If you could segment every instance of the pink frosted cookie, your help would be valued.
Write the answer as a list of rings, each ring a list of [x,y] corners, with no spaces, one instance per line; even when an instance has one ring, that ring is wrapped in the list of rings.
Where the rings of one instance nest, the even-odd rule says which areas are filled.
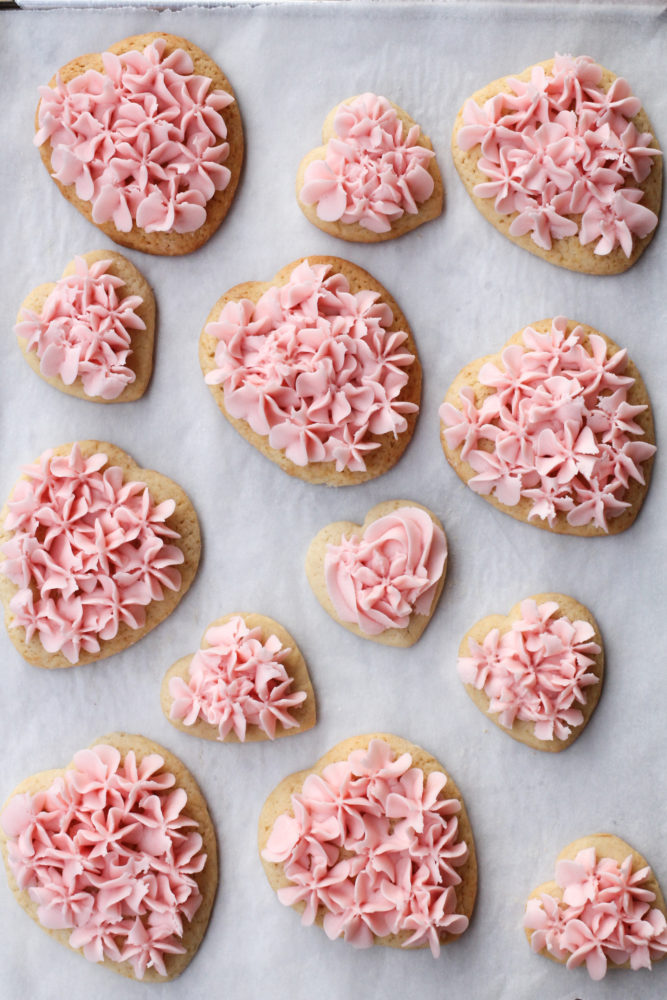
[[[346,739],[321,758],[313,768],[290,775],[276,787],[264,805],[259,822],[259,848],[267,877],[282,904],[292,906],[302,914],[302,923],[321,925],[330,939],[342,937],[358,949],[377,944],[395,947],[430,948],[436,958],[442,945],[456,939],[467,929],[476,898],[477,868],[472,831],[460,791],[435,758],[419,747],[391,734],[375,734]]]
[[[323,128],[322,146],[311,151],[301,162],[297,177],[297,201],[305,216],[320,229],[348,241],[367,243],[395,238],[440,215],[443,204],[443,185],[430,140],[403,110],[383,97],[366,92],[337,105],[326,118]]]
[[[50,669],[93,662],[125,649],[157,626],[176,607],[194,579],[200,556],[200,534],[196,514],[186,494],[176,483],[154,471],[140,468],[125,452],[106,442],[83,441],[46,451],[34,465],[27,466],[0,515],[0,546],[5,560],[0,566],[0,597],[5,607],[5,620],[12,642],[29,663]]]
[[[452,141],[454,163],[476,207],[504,235],[528,251],[567,269],[599,274],[621,273],[635,262],[653,237],[661,204],[662,161],[650,123],[638,99],[632,95],[628,83],[586,57],[557,56],[514,77],[505,77],[490,84],[468,99],[456,118]]]
[[[238,183],[243,157],[243,133],[238,107],[229,81],[209,56],[186,39],[163,33],[150,33],[130,37],[112,45],[106,53],[80,56],[64,66],[40,93],[35,140],[45,165],[65,198],[116,243],[153,254],[176,255],[192,252],[208,240],[227,215]]]
[[[635,520],[648,489],[655,445],[653,422],[647,390],[634,364],[612,340],[590,327],[559,317],[535,323],[514,335],[499,354],[483,357],[466,366],[453,382],[440,409],[442,446],[448,460],[461,479],[491,504],[515,518],[558,533],[585,535],[615,534],[628,528]]]
[[[315,724],[316,712],[314,695],[305,661],[291,635],[279,624],[266,616],[246,613],[228,615],[213,622],[206,631],[201,649],[192,656],[183,657],[170,668],[163,681],[161,695],[162,708],[169,721],[178,729],[206,739],[227,742],[255,742],[305,732]]]
[[[152,982],[166,982],[178,976],[190,962],[205,933],[218,881],[216,838],[206,803],[192,775],[174,755],[144,737],[114,732],[90,748],[78,751],[66,769],[50,770],[29,777],[15,789],[0,814],[0,844],[11,889],[20,905],[51,937],[88,959],[127,977]],[[48,948],[40,948],[39,961],[50,961]]]
[[[546,593],[528,598],[515,605],[507,616],[491,615],[477,622],[466,634],[459,648],[458,672],[468,694],[480,710],[515,739],[535,749],[556,752],[566,748],[580,735],[595,709],[601,692],[604,667],[602,640],[595,620],[587,608],[566,594]]]
[[[447,562],[447,541],[441,522],[428,509],[405,500],[385,501],[370,510],[362,526],[348,521],[335,522],[322,529],[311,542],[306,559],[306,571],[309,582],[319,602],[334,620],[356,635],[386,645],[409,647],[419,639],[432,617],[443,589]]]
[[[665,902],[658,882],[644,858],[628,844],[614,835],[604,833],[581,838],[568,845],[558,856],[554,880],[537,887],[528,897],[524,919],[524,928],[532,949],[572,969],[585,963],[589,974],[593,980],[602,980],[608,968],[650,969],[653,961],[661,960],[667,951],[667,927]]]
[[[21,306],[15,330],[23,354],[33,370],[51,385],[70,395],[105,403],[134,401],[145,392],[151,375],[155,326],[155,301],[149,285],[132,263],[120,254],[110,251],[93,251],[73,259],[57,282],[40,285],[30,293]]]
[[[235,429],[259,451],[289,474],[310,482],[337,486],[365,482],[389,470],[401,457],[414,432],[421,393],[421,371],[416,346],[405,317],[390,293],[365,270],[337,257],[315,256],[289,263],[269,282],[246,282],[231,289],[214,305],[200,339],[200,365],[217,405]]]

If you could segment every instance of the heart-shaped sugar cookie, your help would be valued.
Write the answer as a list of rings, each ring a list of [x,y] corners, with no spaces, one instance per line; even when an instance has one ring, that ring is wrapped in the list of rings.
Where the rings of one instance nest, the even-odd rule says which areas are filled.
[[[405,500],[384,501],[371,509],[362,525],[347,521],[334,522],[322,529],[311,542],[306,558],[306,571],[309,582],[319,602],[332,618],[357,636],[386,645],[408,647],[417,642],[431,619],[443,589],[447,565],[447,541],[441,522],[431,511],[421,505]]]
[[[536,594],[516,604],[507,615],[490,615],[477,622],[466,634],[459,648],[458,671],[468,694],[480,710],[513,738],[535,749],[557,752],[572,744],[587,724],[600,698],[604,669],[602,641],[596,621],[587,608],[571,597],[557,593]]]
[[[189,498],[176,483],[155,471],[141,468],[118,447],[101,441],[81,441],[45,452],[35,464],[27,466],[0,514],[0,548],[5,560],[0,566],[0,596],[5,608],[5,622],[12,642],[30,664],[51,669],[97,661],[125,649],[153,629],[173,611],[190,586],[197,569],[201,547],[198,520]]]
[[[140,398],[146,390],[152,371],[156,308],[153,293],[145,278],[128,259],[113,251],[93,251],[71,260],[58,282],[42,284],[34,289],[22,303],[15,328],[21,350],[31,368],[52,386],[69,395],[104,403],[129,402]]]
[[[515,76],[499,79],[473,94],[458,114],[453,131],[452,148],[455,165],[476,207],[502,234],[528,251],[567,269],[595,274],[615,274],[626,270],[635,262],[651,240],[658,221],[662,187],[662,161],[649,119],[626,81],[584,57],[557,56]]]
[[[158,32],[129,37],[109,47],[105,53],[80,56],[63,66],[46,87],[40,88],[35,140],[45,166],[67,200],[117,244],[154,254],[173,255],[187,254],[204,244],[220,225],[229,210],[239,179],[243,156],[243,133],[239,110],[229,81],[209,56],[186,39]]]
[[[322,135],[322,146],[312,150],[302,161],[298,170],[296,187],[298,203],[306,218],[321,230],[351,242],[369,243],[393,239],[441,215],[444,196],[442,181],[429,138],[405,111],[385,98],[371,93],[366,93],[337,104],[325,119]]]
[[[383,474],[399,460],[410,440],[415,426],[421,392],[421,369],[410,327],[391,294],[366,271],[337,257],[315,256],[293,262],[282,269],[271,282],[248,282],[234,287],[216,302],[200,337],[200,365],[221,413],[255,448],[290,474],[309,482],[338,486],[364,482]]]
[[[499,354],[483,357],[467,365],[453,382],[440,409],[442,447],[457,475],[483,498],[512,517],[558,533],[587,536],[617,534],[634,522],[648,489],[655,445],[653,421],[647,390],[635,365],[612,340],[590,327],[561,317],[539,321],[514,335]]]
[[[289,632],[273,619],[254,613],[227,615],[211,623],[207,629],[200,650],[193,655],[181,658],[168,670],[162,682],[161,702],[164,713],[176,728],[205,739],[227,742],[255,742],[297,734],[313,727],[316,719],[315,699],[305,660]]]
[[[339,743],[310,769],[291,774],[276,787],[264,805],[259,822],[259,848],[268,881],[284,905],[292,905],[302,916],[302,923],[322,926],[330,940],[342,936],[355,947],[365,948],[375,944],[397,947],[430,948],[436,958],[441,945],[457,939],[467,929],[474,905],[477,887],[477,866],[472,831],[461,793],[439,762],[423,749],[399,737],[383,733],[358,736]]]
[[[571,969],[585,963],[592,979],[601,980],[608,968],[651,969],[651,962],[663,959],[667,950],[667,911],[660,887],[645,858],[627,843],[612,834],[602,833],[581,838],[568,845],[558,856],[554,880],[539,886],[529,895],[524,918],[524,928],[532,949]]]
[[[0,843],[10,887],[20,905],[41,928],[62,944],[126,977],[161,983],[176,978],[191,961],[205,934],[218,882],[217,846],[214,829],[205,801],[194,778],[177,757],[144,736],[111,733],[89,749],[79,751],[67,768],[40,772],[22,782],[13,792],[0,813]]]

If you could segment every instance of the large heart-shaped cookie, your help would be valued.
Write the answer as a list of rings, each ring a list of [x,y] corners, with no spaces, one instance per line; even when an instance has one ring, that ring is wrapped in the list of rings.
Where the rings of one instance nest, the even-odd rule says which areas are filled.
[[[667,930],[665,901],[656,877],[643,856],[623,840],[612,834],[603,833],[581,838],[568,845],[557,857],[555,880],[540,885],[529,895],[524,918],[525,932],[533,950],[573,969],[585,962],[591,979],[602,980],[608,968],[620,967],[630,969],[651,968],[651,962],[663,959],[667,950]]]
[[[315,256],[295,261],[280,270],[271,282],[249,282],[237,285],[220,298],[211,311],[200,339],[200,365],[218,406],[233,426],[258,450],[290,474],[310,482],[337,486],[363,482],[381,475],[399,461],[414,432],[421,392],[421,368],[411,331],[394,298],[369,273],[349,262],[335,257]]]
[[[128,259],[113,251],[92,251],[76,258],[69,263],[58,282],[39,285],[25,298],[19,311],[15,329],[21,350],[31,368],[52,386],[72,396],[104,403],[129,402],[138,399],[146,390],[152,371],[156,307],[152,290],[141,273]]]
[[[638,99],[632,96],[627,82],[585,57],[556,56],[517,75],[497,80],[473,94],[456,117],[452,141],[454,163],[477,209],[505,236],[528,251],[567,269],[597,274],[621,273],[635,262],[651,240],[658,221],[662,187],[662,161],[651,125]]]
[[[313,538],[306,557],[306,571],[310,585],[323,608],[341,625],[360,637],[386,645],[405,647],[413,645],[421,636],[432,617],[443,589],[447,565],[447,541],[441,522],[430,510],[406,499],[382,502],[371,509],[362,525],[349,521],[340,521],[327,525]]]
[[[376,944],[397,947],[430,948],[437,958],[440,946],[456,939],[466,930],[474,907],[477,885],[477,867],[472,831],[461,793],[439,762],[423,749],[399,737],[383,733],[358,736],[339,743],[310,769],[291,774],[276,787],[265,803],[259,821],[259,849],[268,879],[283,905],[291,905],[302,914],[302,924],[318,923],[332,940],[342,936],[355,947],[364,948]]]
[[[653,420],[647,390],[633,361],[612,340],[590,327],[561,317],[539,321],[514,335],[499,354],[483,357],[465,366],[452,384],[440,409],[442,447],[457,475],[483,498],[512,517],[558,533],[589,536],[621,533],[634,522],[648,490],[655,446]]]
[[[40,772],[20,783],[0,813],[0,843],[10,887],[20,905],[51,937],[87,958],[127,977],[152,982],[172,981],[189,965],[205,934],[218,882],[217,841],[207,805],[195,780],[178,758],[144,736],[112,733],[87,749],[78,752],[67,768]]]
[[[81,441],[45,452],[35,464],[27,467],[0,514],[0,544],[5,560],[0,567],[0,597],[5,607],[5,622],[12,642],[29,663],[50,669],[97,661],[125,649],[152,630],[173,611],[190,586],[198,566],[201,544],[197,516],[185,492],[173,481],[155,471],[139,467],[123,450],[103,441]]]
[[[588,609],[573,598],[559,593],[536,594],[516,604],[507,615],[490,615],[477,622],[466,634],[460,645],[458,671],[468,694],[480,710],[513,738],[535,749],[556,752],[566,748],[580,735],[590,718],[600,697],[604,670],[602,641],[596,621]]]
[[[165,715],[177,729],[205,739],[227,742],[255,742],[297,734],[313,727],[316,720],[315,698],[305,660],[290,633],[273,619],[254,613],[227,615],[211,623],[204,636],[201,649],[193,655],[182,657],[167,671],[162,683],[161,704]]]
[[[335,106],[325,119],[322,135],[322,145],[308,153],[299,166],[296,187],[298,204],[309,221],[322,230],[345,240],[364,243],[379,242],[400,236],[441,215],[444,195],[442,181],[430,140],[406,112],[385,98],[370,92],[349,99]]]
[[[211,237],[228,212],[238,183],[243,157],[243,134],[240,115],[230,82],[210,57],[188,40],[164,33],[154,32],[130,37],[110,46],[106,53],[83,55],[64,65],[40,92],[35,139],[45,165],[64,197],[117,244],[158,255],[181,255],[197,249]]]

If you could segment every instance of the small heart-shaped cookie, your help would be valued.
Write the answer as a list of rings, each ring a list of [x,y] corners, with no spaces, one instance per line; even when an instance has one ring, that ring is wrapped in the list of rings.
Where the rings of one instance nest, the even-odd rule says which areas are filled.
[[[322,926],[330,940],[341,936],[358,949],[377,944],[394,947],[430,948],[436,958],[441,945],[456,939],[467,929],[477,891],[477,867],[472,830],[460,791],[439,762],[425,750],[396,736],[382,733],[355,737],[341,742],[309,769],[290,775],[277,786],[266,801],[259,819],[259,850],[269,882],[283,904],[293,906],[302,916],[302,923]]]
[[[535,749],[556,752],[566,748],[580,735],[590,718],[600,697],[604,670],[602,641],[596,621],[588,609],[571,597],[557,593],[536,594],[516,604],[507,615],[491,615],[479,621],[466,634],[459,648],[458,672],[472,700],[483,713],[515,739]]]
[[[309,482],[337,486],[364,482],[383,474],[399,460],[410,440],[415,426],[421,393],[421,369],[410,327],[392,296],[367,271],[337,257],[315,256],[293,262],[282,269],[271,282],[248,282],[234,287],[218,300],[200,337],[200,364],[215,400],[225,417],[255,448],[290,474]]]
[[[227,615],[211,623],[204,636],[201,649],[193,655],[181,658],[166,672],[161,689],[162,709],[171,723],[178,729],[206,739],[227,742],[255,742],[297,734],[313,727],[316,720],[315,699],[305,660],[289,632],[273,619],[254,613]]]
[[[112,733],[87,749],[78,752],[66,769],[44,771],[25,780],[15,789],[0,814],[0,844],[11,889],[20,905],[41,928],[62,944],[124,976],[153,983],[175,979],[191,961],[205,934],[218,882],[217,841],[207,805],[195,780],[178,758],[144,736]]]
[[[334,236],[353,242],[368,243],[394,239],[441,215],[444,195],[442,181],[430,140],[406,112],[383,97],[366,93],[339,103],[329,114],[324,122],[321,147],[312,150],[299,165],[296,187],[298,204],[307,219],[320,229]]]
[[[21,350],[31,368],[53,387],[72,396],[104,403],[129,402],[140,398],[146,390],[152,371],[156,308],[153,293],[145,278],[128,259],[113,251],[93,251],[77,257],[69,263],[58,282],[43,284],[34,289],[22,303],[15,328]]]
[[[587,536],[617,534],[633,524],[648,490],[655,446],[653,420],[647,391],[635,365],[612,340],[590,327],[561,317],[539,321],[514,335],[499,354],[483,357],[467,365],[453,382],[440,409],[442,448],[458,476],[487,501],[516,519],[557,533]]]
[[[150,33],[129,37],[111,46],[105,53],[80,56],[64,66],[40,92],[35,139],[45,166],[67,200],[108,236],[120,245],[159,255],[181,255],[197,249],[211,237],[227,215],[238,183],[243,157],[243,134],[240,115],[229,80],[207,54],[185,39],[163,33]]]
[[[306,571],[310,585],[321,605],[335,621],[358,636],[381,644],[402,647],[411,646],[420,638],[432,617],[443,589],[447,564],[447,541],[441,522],[430,510],[406,499],[382,502],[371,509],[362,525],[347,521],[334,522],[322,529],[311,542],[306,558]]]
[[[585,962],[591,979],[601,980],[609,967],[630,969],[651,968],[651,962],[661,960],[667,951],[667,911],[660,887],[645,858],[627,843],[612,834],[602,833],[581,838],[568,845],[558,856],[554,880],[539,886],[529,895],[523,924],[532,949],[572,969]]]
[[[153,629],[173,611],[190,586],[197,569],[201,547],[198,520],[189,498],[176,483],[155,471],[141,468],[118,447],[101,441],[81,441],[45,452],[35,464],[27,466],[0,515],[0,548],[6,560],[0,565],[0,597],[5,607],[5,622],[12,642],[30,664],[51,669],[96,661],[124,650]]]
[[[505,236],[528,251],[567,269],[595,274],[615,274],[626,270],[636,261],[651,240],[658,221],[662,187],[662,161],[652,127],[638,99],[633,97],[626,81],[594,63],[589,57],[556,56],[517,75],[497,80],[475,93],[458,113],[451,141],[455,165],[477,209]]]

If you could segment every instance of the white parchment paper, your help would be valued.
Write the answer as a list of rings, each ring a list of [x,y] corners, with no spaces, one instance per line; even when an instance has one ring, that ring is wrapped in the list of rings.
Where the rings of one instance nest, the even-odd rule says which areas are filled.
[[[153,987],[122,980],[68,952],[37,929],[0,883],[0,997],[17,998],[270,997],[306,1000],[388,996],[496,1000],[570,1000],[574,997],[646,1000],[667,994],[667,961],[649,974],[611,973],[600,985],[531,954],[520,927],[524,899],[533,886],[552,877],[554,857],[567,842],[589,833],[610,830],[635,844],[667,884],[664,641],[664,463],[658,460],[646,505],[636,525],[621,537],[588,540],[550,535],[506,518],[464,487],[444,460],[438,440],[438,405],[460,366],[476,356],[497,350],[518,328],[559,312],[591,324],[628,348],[648,384],[660,436],[665,420],[665,224],[640,262],[626,275],[605,279],[561,271],[507,243],[475,210],[455,173],[448,150],[453,117],[465,98],[484,83],[560,52],[588,53],[630,81],[664,143],[667,135],[663,19],[650,8],[497,4],[368,6],[303,4],[159,13],[146,11],[5,13],[0,16],[3,144],[0,149],[2,458],[0,496],[5,499],[24,464],[49,447],[78,438],[107,439],[184,485],[200,515],[204,544],[201,569],[190,592],[172,616],[138,645],[97,665],[50,673],[26,665],[2,635],[0,800],[31,772],[67,764],[74,751],[113,729],[143,733],[177,752],[199,781],[217,826],[222,878],[208,933],[194,962],[174,984]],[[150,29],[185,35],[212,54],[236,88],[246,130],[247,160],[235,205],[213,240],[190,258],[161,259],[127,251],[154,287],[159,309],[154,377],[143,400],[107,408],[68,397],[43,384],[25,364],[11,331],[18,305],[33,285],[57,278],[74,253],[114,246],[59,196],[31,142],[37,90],[68,59]],[[370,270],[397,297],[413,328],[425,370],[423,409],[411,447],[394,471],[369,484],[335,491],[291,479],[253,450],[222,418],[202,380],[197,358],[197,337],[213,302],[234,283],[268,279],[286,263],[310,252],[342,255]],[[263,800],[284,775],[308,766],[342,738],[378,730],[393,731],[429,749],[455,777],[467,801],[477,843],[480,881],[477,907],[469,931],[435,962],[428,953],[381,949],[359,952],[308,927],[273,897],[257,857],[255,827]],[[460,637],[475,620],[547,589],[570,593],[592,609],[604,635],[608,670],[601,702],[585,734],[562,755],[543,755],[514,742],[476,711],[454,668]],[[385,94],[412,114],[432,138],[447,187],[444,216],[398,241],[367,247],[339,242],[313,228],[301,215],[292,193],[298,161],[318,141],[322,120],[334,103],[367,89]],[[450,546],[449,574],[441,602],[424,638],[411,650],[392,650],[362,641],[330,621],[309,590],[302,563],[310,539],[324,523],[343,518],[361,521],[371,505],[400,496],[431,506],[446,525]],[[224,746],[196,740],[171,728],[158,706],[161,676],[175,659],[197,648],[208,621],[237,610],[257,610],[281,621],[294,635],[309,662],[320,718],[310,733],[270,744]]]

